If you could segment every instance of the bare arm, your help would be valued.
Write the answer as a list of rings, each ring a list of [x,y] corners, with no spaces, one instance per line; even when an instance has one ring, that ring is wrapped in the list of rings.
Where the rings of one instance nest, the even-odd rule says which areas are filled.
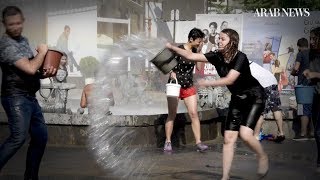
[[[204,68],[205,64],[204,62],[197,62],[196,65],[196,69],[199,71]]]
[[[241,73],[235,70],[231,69],[227,75],[228,76],[215,80],[211,81],[205,80],[201,79],[203,80],[198,81],[198,84],[201,86],[219,86],[232,85],[236,80],[239,76],[240,74]]]
[[[84,87],[82,94],[80,102],[80,107],[82,108],[86,108],[87,106],[87,100],[85,90],[85,89]]]
[[[300,66],[300,62],[298,62],[296,61],[292,70],[291,75],[296,76],[299,70]]]
[[[48,49],[47,45],[43,44],[42,44],[38,46],[37,51],[38,49],[38,54],[31,60],[30,60],[26,58],[22,58],[17,61],[16,61],[14,65],[19,69],[23,71],[28,74],[33,75],[34,75],[41,66],[43,62],[43,61]]]
[[[169,43],[167,43],[166,46],[167,48],[172,50],[181,56],[182,56],[191,61],[202,62],[208,62],[208,61],[204,55],[199,53],[194,53],[190,51],[188,51],[173,45]]]
[[[318,72],[312,72],[308,69],[306,69],[303,73],[305,77],[306,75],[307,79],[320,79],[320,73]]]

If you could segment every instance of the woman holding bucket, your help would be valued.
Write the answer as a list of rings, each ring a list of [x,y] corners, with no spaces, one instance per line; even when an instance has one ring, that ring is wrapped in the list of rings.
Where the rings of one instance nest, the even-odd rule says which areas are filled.
[[[222,86],[226,85],[232,94],[229,108],[228,117],[225,124],[223,152],[223,175],[222,180],[230,179],[229,174],[231,167],[234,154],[234,145],[239,134],[242,139],[257,155],[259,163],[257,174],[260,176],[265,176],[268,170],[268,156],[264,151],[259,141],[253,136],[253,131],[258,120],[264,108],[265,103],[263,87],[259,83],[251,74],[249,66],[249,62],[245,54],[238,50],[239,36],[235,30],[231,29],[225,29],[220,32],[218,47],[218,51],[211,52],[204,54],[190,52],[167,43],[166,47],[174,51],[184,57],[192,61],[205,62],[210,62],[216,67],[217,71],[221,78],[213,81],[203,80],[198,81],[199,86]]]
[[[188,61],[184,58],[179,56],[177,57],[178,65],[174,68],[170,74],[170,79],[176,79],[181,86],[180,93],[180,97],[167,97],[168,105],[168,116],[165,125],[166,140],[164,146],[164,151],[168,152],[172,151],[171,141],[171,137],[173,129],[174,120],[176,117],[179,98],[183,99],[188,111],[190,117],[192,122],[192,129],[195,137],[197,149],[199,151],[204,151],[208,149],[208,146],[204,145],[201,141],[200,123],[197,110],[197,102],[196,89],[193,85],[193,71],[195,64],[194,62]],[[201,51],[201,47],[204,37],[204,33],[200,29],[194,28],[189,32],[188,38],[188,42],[178,47],[188,52],[193,52],[197,53]],[[197,63],[197,69],[200,69],[201,63]]]

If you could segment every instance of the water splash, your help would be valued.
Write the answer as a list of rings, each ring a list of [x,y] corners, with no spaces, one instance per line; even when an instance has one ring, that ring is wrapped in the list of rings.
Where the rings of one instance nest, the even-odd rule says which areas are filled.
[[[138,145],[133,143],[138,133],[136,129],[124,126],[124,119],[121,119],[120,116],[109,115],[111,98],[110,94],[115,94],[115,106],[130,103],[135,104],[139,107],[143,108],[142,104],[150,104],[152,100],[146,92],[161,92],[162,90],[150,85],[155,81],[161,77],[157,76],[150,76],[151,69],[147,67],[149,74],[142,76],[145,72],[145,62],[155,56],[164,46],[166,41],[163,39],[146,38],[144,34],[125,36],[118,43],[111,47],[111,53],[101,65],[96,78],[94,91],[91,98],[91,108],[89,116],[91,123],[89,130],[89,143],[96,158],[99,165],[105,169],[113,173],[115,176],[126,179],[134,177],[134,179],[147,179],[149,170],[155,165],[151,161],[151,157],[147,153],[143,152],[144,145]],[[128,60],[142,63],[141,71],[136,74],[126,71]],[[123,96],[116,96],[120,91]],[[119,68],[113,68],[116,66],[124,66]]]

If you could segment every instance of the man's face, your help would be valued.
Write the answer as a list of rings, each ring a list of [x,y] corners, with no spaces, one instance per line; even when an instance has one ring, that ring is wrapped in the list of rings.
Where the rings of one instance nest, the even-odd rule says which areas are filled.
[[[317,37],[314,33],[310,33],[310,49],[319,50],[320,48],[320,37]]]
[[[9,16],[5,18],[4,19],[3,23],[5,27],[6,31],[7,34],[12,37],[17,37],[21,36],[23,28],[24,19],[21,14],[16,14],[18,15]]]

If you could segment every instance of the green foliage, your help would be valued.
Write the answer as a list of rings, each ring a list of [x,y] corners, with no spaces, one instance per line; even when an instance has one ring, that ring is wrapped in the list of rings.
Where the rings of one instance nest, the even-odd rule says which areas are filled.
[[[272,8],[274,4],[274,1],[266,0],[242,0],[244,1],[240,4],[243,4],[243,10],[244,12],[253,11],[258,8]]]
[[[267,8],[265,9],[272,8],[309,8],[310,11],[319,11],[320,9],[320,0],[240,0],[239,1],[240,6],[236,7],[238,9],[242,9],[243,12],[252,12],[256,10],[258,8]],[[227,14],[232,13],[232,11],[236,8],[234,7],[233,6],[234,2],[239,0],[236,0],[227,0],[227,4],[222,4],[222,0],[218,5],[216,0],[208,0],[208,8],[214,8],[214,11],[219,14]]]
[[[90,56],[86,56],[88,57],[81,58],[79,66],[80,66],[80,72],[81,72],[83,76],[88,77],[94,77],[98,67],[99,67],[100,62],[94,57]]]
[[[229,6],[229,4],[226,5],[222,4],[222,1],[218,4],[214,2],[216,1],[208,0],[208,7],[212,7],[216,10],[213,10],[218,14],[228,14],[233,13],[231,12],[235,9],[233,7]]]

